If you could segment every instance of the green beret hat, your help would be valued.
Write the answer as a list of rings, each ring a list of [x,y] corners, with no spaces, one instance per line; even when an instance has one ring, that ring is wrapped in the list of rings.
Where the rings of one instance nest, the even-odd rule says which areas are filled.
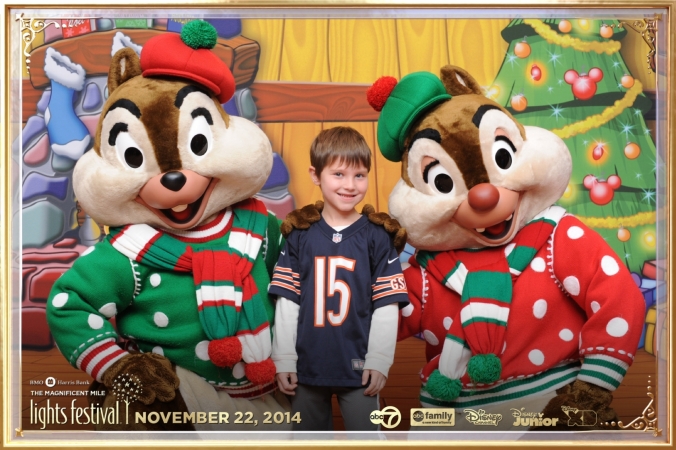
[[[367,100],[374,109],[381,112],[378,122],[377,138],[381,153],[387,159],[394,162],[400,162],[404,151],[404,141],[414,121],[430,108],[444,101],[451,99],[440,79],[435,75],[429,72],[415,72],[405,76],[398,82],[394,77],[380,77],[367,91]]]

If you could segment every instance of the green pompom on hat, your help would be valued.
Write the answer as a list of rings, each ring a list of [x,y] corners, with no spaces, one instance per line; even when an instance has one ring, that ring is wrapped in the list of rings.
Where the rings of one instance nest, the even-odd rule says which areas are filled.
[[[194,49],[198,49],[202,48],[207,49],[213,49],[216,45],[218,41],[218,37],[217,30],[208,22],[200,20],[197,20],[186,23],[180,32],[181,39],[185,44]]]
[[[381,152],[386,159],[395,162],[400,162],[404,151],[404,141],[413,123],[425,112],[430,108],[451,98],[440,79],[435,75],[429,72],[415,72],[405,76],[398,82],[392,77],[380,77],[367,91],[367,100],[374,109],[381,112],[378,122],[377,138]]]

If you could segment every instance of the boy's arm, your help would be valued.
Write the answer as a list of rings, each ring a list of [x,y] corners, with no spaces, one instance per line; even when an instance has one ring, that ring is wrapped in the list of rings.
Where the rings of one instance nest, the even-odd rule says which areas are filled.
[[[376,370],[381,373],[386,377],[393,362],[396,345],[397,329],[399,310],[397,304],[393,303],[377,309],[373,313],[368,341],[368,347],[364,367],[365,370]]]
[[[297,372],[296,365],[298,357],[296,350],[296,346],[299,312],[300,306],[287,298],[279,297],[277,301],[275,315],[275,329],[272,348],[272,359],[275,364],[277,373],[287,372],[293,373]]]

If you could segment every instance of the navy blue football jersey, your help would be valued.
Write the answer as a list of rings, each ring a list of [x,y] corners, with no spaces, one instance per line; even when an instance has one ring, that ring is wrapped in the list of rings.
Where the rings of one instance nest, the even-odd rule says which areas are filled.
[[[398,255],[383,227],[371,223],[363,216],[346,228],[338,232],[321,219],[306,230],[294,230],[288,238],[275,268],[269,291],[272,294],[284,297],[300,305],[296,350],[298,355],[297,372],[299,381],[304,384],[323,386],[360,387],[372,316],[374,309],[393,303],[399,303],[400,308],[408,305],[408,295]]]

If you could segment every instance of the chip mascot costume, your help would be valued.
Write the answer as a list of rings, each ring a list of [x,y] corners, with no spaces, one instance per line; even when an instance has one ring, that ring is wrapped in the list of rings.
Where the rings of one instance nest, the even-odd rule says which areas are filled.
[[[589,425],[605,429],[618,416],[610,406],[613,391],[618,387],[634,358],[643,325],[645,302],[622,261],[596,232],[555,204],[569,184],[572,168],[571,156],[564,142],[549,130],[519,124],[506,109],[484,96],[478,83],[465,70],[451,65],[441,68],[441,78],[429,72],[412,73],[398,81],[391,77],[379,78],[367,92],[368,101],[379,113],[377,137],[382,154],[391,161],[401,162],[401,177],[389,198],[389,213],[407,230],[409,243],[418,249],[404,273],[411,303],[401,311],[399,340],[420,333],[426,342],[427,365],[422,368],[420,401],[423,407],[451,407],[466,412],[455,420],[457,424],[496,419],[489,414],[503,414],[497,428],[514,430],[515,417],[531,417],[520,424],[542,429],[589,430]],[[586,427],[570,428],[582,421]]]
[[[263,186],[272,168],[272,150],[267,136],[254,124],[242,118],[229,116],[221,106],[235,93],[234,79],[226,64],[211,51],[217,41],[217,31],[205,21],[188,22],[181,34],[167,33],[148,40],[139,59],[132,49],[122,49],[113,56],[108,79],[109,95],[101,115],[93,148],[78,161],[72,178],[77,199],[96,222],[111,227],[105,240],[88,249],[54,285],[47,304],[48,324],[61,352],[73,366],[94,377],[93,389],[106,391],[106,397],[90,397],[90,401],[103,408],[121,404],[120,423],[97,424],[99,430],[263,430],[264,412],[288,411],[288,403],[274,385],[275,367],[270,358],[274,306],[266,292],[282,243],[278,221],[253,195]],[[136,413],[178,413],[179,420],[144,422],[136,420]],[[253,412],[260,425],[235,425],[235,412]],[[216,424],[191,418],[192,412],[215,412]]]

